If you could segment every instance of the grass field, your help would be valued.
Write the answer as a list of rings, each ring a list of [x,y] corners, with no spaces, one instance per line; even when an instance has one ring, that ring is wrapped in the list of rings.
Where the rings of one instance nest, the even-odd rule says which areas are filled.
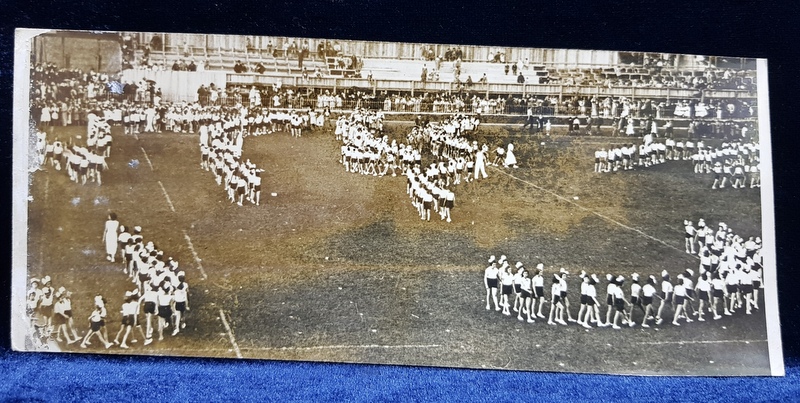
[[[457,187],[453,223],[420,221],[405,193],[404,177],[372,177],[346,173],[338,162],[338,145],[329,134],[315,133],[296,140],[285,133],[245,139],[244,156],[265,169],[262,205],[231,206],[210,172],[201,171],[196,137],[188,134],[140,134],[137,139],[115,130],[112,154],[102,187],[70,183],[65,173],[47,169],[33,173],[29,209],[29,278],[50,275],[56,288],[62,285],[74,292],[73,301],[78,329],[85,330],[93,294],[100,292],[109,300],[110,333],[117,332],[122,293],[131,287],[119,264],[105,262],[101,235],[108,210],[118,213],[122,225],[142,225],[143,235],[180,262],[191,288],[187,330],[146,347],[134,344],[130,350],[109,349],[111,353],[234,357],[608,373],[731,375],[769,375],[764,311],[701,323],[612,330],[524,323],[484,309],[483,270],[487,256],[504,254],[529,266],[544,262],[546,282],[561,267],[569,268],[573,315],[578,311],[578,272],[653,275],[665,269],[674,275],[700,262],[683,251],[682,220],[704,218],[711,226],[722,220],[743,237],[761,235],[759,189],[710,191],[710,177],[692,175],[690,162],[669,162],[652,168],[609,174],[592,174],[594,150],[620,140],[603,137],[571,137],[556,129],[553,137],[544,139],[521,132],[518,126],[486,126],[475,137],[494,146],[512,141],[521,167],[510,171],[490,167],[488,179]],[[84,128],[55,128],[50,137],[83,134]],[[408,127],[406,123],[391,123],[390,136],[403,136]],[[98,352],[95,344],[87,350],[62,345],[61,350]]]

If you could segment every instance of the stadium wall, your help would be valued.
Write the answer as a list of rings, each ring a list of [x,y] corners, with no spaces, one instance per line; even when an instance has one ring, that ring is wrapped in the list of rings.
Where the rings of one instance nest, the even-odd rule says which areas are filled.
[[[32,63],[54,63],[60,68],[72,69],[76,68],[85,71],[93,70],[97,72],[112,74],[118,73],[121,69],[122,55],[119,42],[114,35],[83,33],[78,35],[53,33],[40,35],[34,38],[32,44]]]
[[[619,53],[615,51],[560,49],[518,48],[495,46],[473,46],[446,44],[428,44],[347,40],[329,40],[331,46],[338,44],[343,54],[360,56],[364,58],[377,58],[419,60],[423,59],[423,50],[432,47],[436,55],[443,55],[448,48],[458,48],[463,51],[463,61],[489,61],[496,52],[504,53],[508,61],[523,60],[527,57],[530,63],[558,66],[610,66],[619,64]],[[154,37],[158,36],[157,41],[163,44],[166,52],[197,55],[203,55],[234,51],[243,52],[247,49],[249,43],[254,49],[267,49],[271,40],[274,49],[282,49],[285,42],[293,42],[299,46],[304,40],[308,40],[311,53],[316,51],[318,45],[326,39],[280,37],[276,36],[246,36],[224,35],[185,34],[132,33],[140,44],[150,43]]]

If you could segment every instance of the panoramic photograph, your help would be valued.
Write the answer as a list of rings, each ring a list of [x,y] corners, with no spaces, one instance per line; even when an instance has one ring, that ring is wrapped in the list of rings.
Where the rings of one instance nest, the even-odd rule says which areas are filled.
[[[696,376],[783,375],[778,311],[766,60],[743,57],[289,37],[137,32],[17,30],[15,65],[12,348],[22,351],[263,359],[612,374]]]

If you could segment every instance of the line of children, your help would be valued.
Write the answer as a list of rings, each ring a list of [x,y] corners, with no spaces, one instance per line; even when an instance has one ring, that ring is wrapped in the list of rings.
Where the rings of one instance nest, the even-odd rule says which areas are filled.
[[[568,271],[563,268],[553,273],[548,300],[544,292],[543,264],[537,265],[533,278],[520,261],[512,267],[504,254],[498,260],[492,254],[484,271],[485,303],[486,310],[494,309],[506,316],[512,315],[512,310],[517,313],[518,320],[534,323],[536,318],[547,318],[549,325],[566,325],[570,322],[576,322],[587,329],[593,326],[620,329],[624,326],[633,327],[638,323],[645,328],[661,324],[666,317],[671,314],[673,326],[681,326],[680,321],[693,322],[695,316],[697,321],[704,322],[707,313],[717,320],[721,319],[720,306],[724,315],[732,316],[739,309],[744,308],[744,313],[750,315],[754,309],[758,309],[758,291],[762,286],[762,270],[759,252],[755,252],[754,258],[723,265],[712,271],[701,270],[696,276],[694,270],[688,269],[678,275],[674,284],[666,270],[661,273],[661,293],[657,292],[658,281],[655,275],[648,275],[643,281],[638,273],[631,274],[628,293],[625,286],[627,279],[624,275],[606,274],[607,291],[605,320],[601,316],[601,303],[598,299],[596,287],[602,282],[596,274],[580,273],[580,307],[574,320],[569,304],[566,282]],[[541,313],[546,302],[550,305],[548,317]]]

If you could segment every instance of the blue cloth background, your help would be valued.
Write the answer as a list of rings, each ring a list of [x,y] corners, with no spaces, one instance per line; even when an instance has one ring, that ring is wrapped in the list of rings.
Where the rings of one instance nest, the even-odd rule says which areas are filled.
[[[800,401],[800,335],[794,319],[798,308],[797,274],[793,265],[800,257],[793,241],[798,225],[795,202],[798,198],[796,180],[797,118],[797,72],[798,4],[794,2],[700,2],[684,0],[664,2],[606,2],[584,1],[541,3],[467,0],[438,4],[422,1],[358,0],[226,2],[195,1],[184,5],[175,1],[101,2],[86,1],[74,4],[45,0],[4,7],[0,37],[0,109],[2,125],[0,169],[10,177],[13,27],[127,30],[245,34],[282,34],[294,36],[351,38],[397,41],[643,51],[769,57],[777,225],[780,298],[787,376],[783,378],[652,378],[338,364],[17,353],[9,350],[9,309],[0,309],[0,400],[209,401],[247,400],[284,401],[536,401],[641,401],[664,400],[687,401]],[[2,302],[10,299],[10,241],[0,256],[5,264],[0,279]],[[4,181],[5,192],[0,192],[0,206],[10,206],[10,181]],[[3,218],[10,223],[10,208],[5,208]],[[11,226],[3,226],[7,240]]]

